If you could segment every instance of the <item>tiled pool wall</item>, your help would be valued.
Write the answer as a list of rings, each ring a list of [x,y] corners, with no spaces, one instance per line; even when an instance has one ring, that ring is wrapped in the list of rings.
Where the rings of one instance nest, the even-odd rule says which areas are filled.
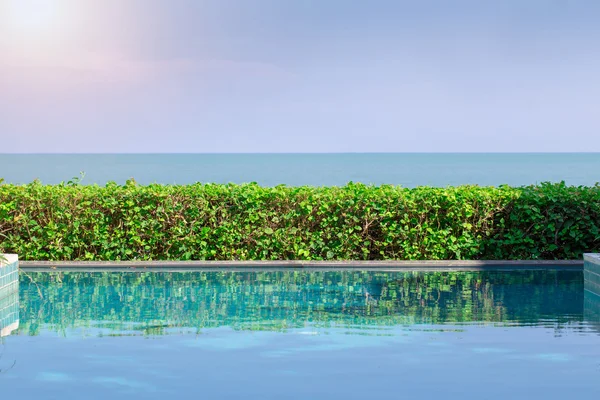
[[[596,325],[600,330],[600,254],[585,254],[584,257],[584,316],[587,321]]]
[[[18,261],[18,257],[14,255],[6,255],[7,261],[0,261],[0,337],[7,336],[14,330],[18,328],[19,320],[19,306],[18,301],[19,297]]]
[[[585,290],[590,292],[596,295],[600,296],[600,254],[584,254],[584,280]]]

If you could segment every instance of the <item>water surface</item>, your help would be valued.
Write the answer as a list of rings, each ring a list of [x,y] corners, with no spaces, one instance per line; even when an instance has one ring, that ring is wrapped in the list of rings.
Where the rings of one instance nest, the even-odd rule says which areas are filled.
[[[21,275],[19,305],[20,327],[16,333],[4,338],[0,351],[0,390],[3,396],[30,398],[91,399],[163,399],[168,396],[186,399],[414,398],[512,399],[584,397],[597,398],[600,394],[600,300],[583,291],[582,272],[553,271],[485,272],[426,272],[387,273],[352,271],[310,272],[279,272],[95,273],[30,273]]]

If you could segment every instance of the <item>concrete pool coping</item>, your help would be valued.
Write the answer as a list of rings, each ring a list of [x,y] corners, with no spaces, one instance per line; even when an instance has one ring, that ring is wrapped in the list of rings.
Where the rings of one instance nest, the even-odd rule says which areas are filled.
[[[325,271],[330,270],[346,270],[379,271],[383,272],[392,271],[497,271],[534,270],[558,270],[583,271],[584,260],[478,260],[474,261],[440,260],[406,261],[308,261],[288,260],[286,261],[124,261],[120,262],[76,261],[69,262],[51,261],[20,261],[19,266],[21,270],[36,272],[69,271],[87,271],[100,272],[123,271],[137,272],[144,271],[169,272],[194,271],[230,271],[234,272],[245,271],[274,271],[297,270]]]

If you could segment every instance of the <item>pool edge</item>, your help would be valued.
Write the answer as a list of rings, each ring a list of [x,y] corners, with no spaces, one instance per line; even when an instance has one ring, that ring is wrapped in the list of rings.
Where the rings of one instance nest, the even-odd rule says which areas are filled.
[[[20,269],[34,272],[83,270],[98,271],[167,271],[173,272],[194,270],[209,271],[285,270],[357,270],[388,271],[474,271],[497,270],[563,270],[582,271],[584,267],[584,260],[430,260],[408,261],[309,261],[287,260],[285,261],[124,261],[120,262],[100,261],[87,262],[83,261],[20,261]]]

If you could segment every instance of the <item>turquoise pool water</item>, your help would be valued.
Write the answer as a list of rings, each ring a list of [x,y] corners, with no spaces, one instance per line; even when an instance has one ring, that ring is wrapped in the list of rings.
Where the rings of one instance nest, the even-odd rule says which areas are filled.
[[[422,272],[384,273],[352,271],[310,272],[280,272],[96,273],[22,273],[18,301],[19,329],[3,339],[0,348],[0,396],[49,399],[163,399],[167,396],[180,399],[428,398],[518,399],[598,398],[600,390],[600,299],[584,291],[582,272],[553,271],[487,272]]]

